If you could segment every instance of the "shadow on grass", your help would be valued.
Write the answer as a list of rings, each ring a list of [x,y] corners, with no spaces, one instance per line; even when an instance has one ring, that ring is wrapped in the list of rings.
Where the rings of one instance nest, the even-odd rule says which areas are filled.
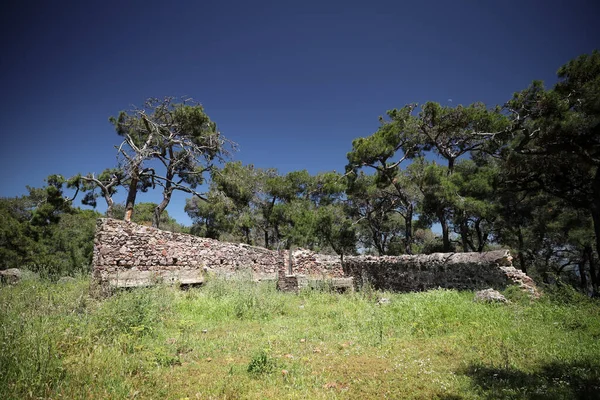
[[[480,394],[482,398],[493,399],[600,399],[600,362],[580,362],[578,363],[555,363],[547,364],[532,372],[526,372],[512,368],[493,367],[482,365],[472,365],[459,373],[470,377],[475,390]]]

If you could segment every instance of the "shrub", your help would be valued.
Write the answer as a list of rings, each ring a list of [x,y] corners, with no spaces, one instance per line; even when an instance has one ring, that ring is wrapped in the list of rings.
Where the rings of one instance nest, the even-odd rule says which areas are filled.
[[[276,366],[275,362],[270,358],[269,353],[270,353],[269,349],[262,349],[253,356],[247,368],[247,372],[253,375],[259,375],[266,374],[270,373],[274,371]]]

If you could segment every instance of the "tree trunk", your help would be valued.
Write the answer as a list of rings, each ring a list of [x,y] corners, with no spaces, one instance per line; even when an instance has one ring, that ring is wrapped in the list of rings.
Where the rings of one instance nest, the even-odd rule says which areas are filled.
[[[582,256],[578,264],[579,271],[581,284],[581,289],[587,294],[588,285],[587,278],[587,274],[585,270],[585,266],[587,259],[587,254],[585,250],[585,248],[582,253]]]
[[[600,282],[600,277],[598,272],[596,266],[594,258],[593,249],[591,245],[586,245],[584,250],[587,255],[587,259],[589,266],[590,277],[592,288],[592,295],[594,296],[598,295],[598,290]]]
[[[152,226],[156,228],[159,228],[160,220],[162,213],[165,209],[169,203],[172,195],[172,192],[173,191],[169,190],[163,193],[163,199],[160,204],[156,206],[154,210],[153,217]]]
[[[455,163],[455,159],[453,158],[448,158],[448,172],[447,174],[448,176],[452,174],[453,172],[454,167]]]
[[[281,247],[281,237],[278,224],[276,224],[273,226],[274,230],[274,235],[277,245],[278,248]]]
[[[524,253],[523,255],[524,247],[524,241],[522,232],[520,228],[519,228],[517,233],[518,239],[518,257],[521,270],[525,273],[527,273],[527,270],[525,262]]]
[[[381,256],[385,255],[385,250],[384,245],[381,240],[379,236],[376,232],[372,231],[373,244],[374,244],[378,252],[378,255]]]
[[[592,203],[590,209],[593,221],[595,237],[596,250],[599,260],[600,258],[600,167],[598,167],[596,171],[594,179],[592,185],[592,191],[593,197]],[[595,284],[597,285],[597,277],[592,277],[592,281],[596,280]]]
[[[448,223],[443,212],[439,212],[437,216],[439,221],[441,225],[442,230],[443,248],[443,252],[450,252],[451,246],[450,247],[449,232]]]
[[[596,250],[599,260],[600,258],[600,207],[592,209],[592,215],[595,237]],[[598,287],[598,277],[595,270],[593,276],[590,270],[592,282],[596,289]],[[600,202],[600,199],[597,199],[596,202]]]
[[[105,196],[105,199],[107,203],[107,208],[106,212],[107,218],[113,218],[113,207],[114,203],[111,197],[109,196]]]
[[[405,253],[411,255],[412,253],[412,223],[413,209],[412,205],[410,205],[407,210],[405,221]]]
[[[264,229],[264,234],[265,248],[269,249],[269,236],[268,229]]]
[[[412,220],[414,212],[414,207],[407,195],[404,193],[403,189],[397,181],[392,177],[396,191],[400,200],[401,204],[406,207],[406,214],[404,215],[400,213],[403,217],[405,221],[405,250],[406,254],[412,254],[412,244],[413,240],[412,229]]]
[[[481,219],[477,219],[475,225],[475,229],[477,236],[478,241],[477,252],[483,252],[486,242],[487,244],[488,233],[484,234],[481,229],[481,224],[482,220]]]
[[[245,238],[246,244],[251,245],[250,234],[250,228],[246,227],[244,227],[243,230]]]
[[[175,167],[174,164],[174,160],[173,147],[168,147],[169,155],[169,163],[167,167],[166,176],[166,180],[164,185],[163,194],[163,199],[160,204],[156,207],[154,211],[152,224],[154,228],[159,228],[160,221],[160,217],[163,212],[170,202],[172,196],[173,190],[172,182],[175,174],[174,171]]]
[[[463,218],[461,218],[460,225],[460,232],[463,251],[464,252],[469,252],[468,233],[468,228],[466,220],[466,219],[463,214]]]
[[[125,216],[124,220],[127,222],[131,222],[131,219],[133,214],[137,193],[137,188],[139,177],[136,172],[131,178],[128,195],[126,201],[126,207]]]

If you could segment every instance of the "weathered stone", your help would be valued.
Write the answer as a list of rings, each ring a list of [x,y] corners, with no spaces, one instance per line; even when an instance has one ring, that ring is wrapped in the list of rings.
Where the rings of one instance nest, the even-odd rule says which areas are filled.
[[[405,292],[434,289],[439,287],[443,288],[463,290],[473,290],[489,288],[503,289],[510,285],[518,285],[533,295],[537,296],[537,291],[533,282],[527,275],[511,266],[512,258],[506,249],[482,253],[436,253],[428,255],[419,255],[385,256],[379,257],[367,256],[345,257],[345,265],[359,286],[368,282],[377,289]]]
[[[277,281],[277,289],[281,291],[288,292],[292,292],[297,293],[299,289],[298,277],[294,275],[281,275]]]
[[[20,269],[14,268],[4,270],[0,271],[0,282],[4,284],[15,284],[19,282],[21,280],[22,276],[22,272]]]
[[[481,290],[476,292],[475,295],[474,301],[479,302],[489,302],[487,303],[500,302],[505,303],[509,301],[499,292],[493,289],[489,288],[490,289]]]
[[[504,250],[481,253],[438,253],[429,255],[373,256],[348,256],[344,258],[344,267],[339,256],[322,255],[303,249],[288,251],[274,251],[244,244],[229,243],[183,234],[175,234],[148,227],[113,219],[99,219],[97,223],[93,264],[93,274],[96,279],[114,286],[146,285],[156,281],[185,281],[191,284],[203,282],[203,273],[208,271],[228,275],[244,270],[250,271],[254,280],[273,279],[289,275],[289,262],[295,278],[296,290],[315,280],[321,280],[340,290],[368,282],[377,289],[406,292],[433,289],[437,287],[468,290],[489,288],[502,289],[514,283],[533,295],[537,295],[535,284],[525,273],[512,267],[510,253]]]

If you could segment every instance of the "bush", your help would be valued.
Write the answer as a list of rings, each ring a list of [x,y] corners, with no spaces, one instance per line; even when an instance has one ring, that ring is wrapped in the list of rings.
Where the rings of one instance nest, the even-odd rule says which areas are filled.
[[[252,358],[247,368],[247,372],[253,375],[259,375],[271,373],[275,370],[276,365],[274,361],[270,358],[269,353],[270,353],[269,349],[263,349],[255,354]]]

